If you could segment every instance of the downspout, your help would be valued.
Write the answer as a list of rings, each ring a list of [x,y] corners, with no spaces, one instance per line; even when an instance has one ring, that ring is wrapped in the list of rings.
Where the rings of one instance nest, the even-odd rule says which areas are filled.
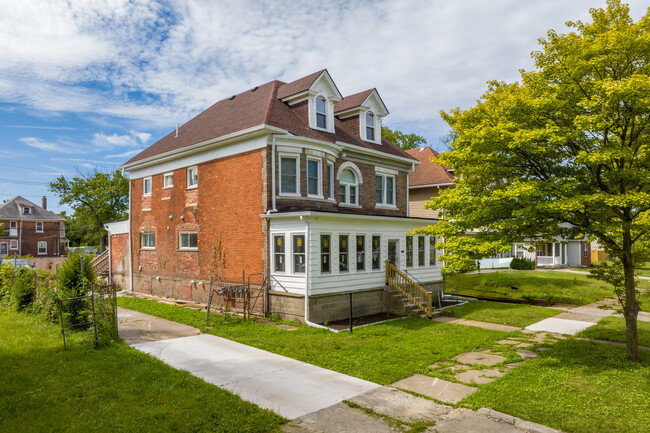
[[[338,331],[329,328],[309,321],[308,314],[309,316],[309,293],[311,280],[311,260],[310,247],[311,243],[310,234],[310,220],[308,217],[306,220],[306,237],[307,243],[305,247],[306,249],[306,273],[305,296],[305,311],[304,320],[307,325],[313,327],[324,329],[338,333]],[[302,215],[299,219],[303,219]]]
[[[108,280],[109,284],[112,284],[113,280],[112,279],[112,259],[111,238],[111,234],[108,225],[104,226],[107,231],[108,235],[108,262],[109,260],[108,269],[109,273]]]
[[[271,180],[272,190],[271,194],[272,198],[272,208],[269,212],[277,212],[276,205],[276,146],[276,136],[274,133],[272,136],[272,145],[271,166],[272,170],[271,171]]]

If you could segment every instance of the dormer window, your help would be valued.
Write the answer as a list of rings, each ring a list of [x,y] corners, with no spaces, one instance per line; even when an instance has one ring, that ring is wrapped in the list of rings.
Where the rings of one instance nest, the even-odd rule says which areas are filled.
[[[28,215],[31,214],[31,208],[29,207],[23,207],[23,213],[24,215]]]
[[[373,114],[374,113],[368,112],[366,114],[366,140],[371,141],[375,141],[375,118]]]
[[[316,125],[318,128],[327,129],[327,107],[326,100],[320,96],[316,98]]]

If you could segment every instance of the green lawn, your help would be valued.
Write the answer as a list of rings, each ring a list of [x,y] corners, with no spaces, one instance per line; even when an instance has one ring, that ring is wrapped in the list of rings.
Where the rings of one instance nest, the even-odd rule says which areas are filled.
[[[91,341],[85,335],[78,333],[71,335],[70,350],[64,353],[60,328],[37,317],[0,309],[0,432],[83,432],[94,431],[117,432],[257,432],[274,431],[285,421],[273,412],[262,409],[185,372],[173,369],[152,357],[120,343],[98,350],[92,349]]]
[[[625,329],[625,321],[623,318],[615,317],[608,317],[602,319],[594,326],[588,328],[578,334],[581,337],[620,342],[626,342]],[[650,322],[637,321],[637,328],[639,344],[643,346],[650,347]]]
[[[498,380],[483,386],[475,393],[461,402],[473,408],[484,406],[528,420],[551,426],[566,432],[581,433],[646,433],[650,425],[650,352],[642,351],[643,363],[633,363],[625,360],[625,348],[576,340],[566,340],[555,344],[551,350],[543,353],[539,358],[527,361]]]
[[[562,312],[560,310],[523,304],[516,304],[499,302],[481,301],[470,301],[460,306],[451,308],[444,310],[446,314],[459,318],[467,319],[520,327],[525,327],[549,317],[554,316]]]
[[[505,337],[507,333],[466,326],[441,323],[418,317],[398,319],[375,325],[357,328],[352,334],[346,331],[337,334],[326,330],[303,326],[294,331],[288,331],[234,317],[211,315],[211,329],[204,328],[205,313],[183,307],[134,298],[119,298],[117,305],[194,326],[206,332],[252,346],[377,383],[388,384],[416,373],[427,374],[429,364],[450,359],[460,353],[494,346],[495,342]]]
[[[582,305],[608,297],[614,297],[613,289],[605,283],[592,279],[588,279],[586,275],[560,272],[526,271],[499,271],[501,272],[474,274],[459,274],[446,277],[444,285],[446,293],[470,296],[480,296],[503,299],[538,299],[560,303],[566,303]]]
[[[641,305],[641,311],[650,312],[650,290],[640,294],[637,298],[638,301]]]

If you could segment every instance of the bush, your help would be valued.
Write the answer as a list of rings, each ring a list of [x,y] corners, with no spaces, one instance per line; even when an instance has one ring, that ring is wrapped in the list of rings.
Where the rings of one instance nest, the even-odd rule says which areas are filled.
[[[57,278],[58,296],[62,299],[84,296],[89,292],[91,282],[94,280],[94,272],[91,264],[92,256],[73,253],[63,262],[58,272]],[[64,303],[64,320],[67,325],[76,326],[89,321],[89,299],[77,299]],[[82,259],[84,264],[84,271],[82,276],[81,269],[81,263]]]
[[[23,267],[14,267],[13,271],[14,273],[13,284],[11,288],[11,295],[13,308],[17,311],[22,311],[30,307],[33,302],[36,293],[35,280],[35,273],[32,269]]]
[[[535,262],[531,260],[524,258],[514,257],[516,258],[513,258],[510,264],[510,268],[518,270],[534,270],[535,268]]]
[[[13,285],[14,275],[14,266],[8,263],[4,263],[0,268],[0,304],[6,305],[10,305],[11,301],[11,293]]]
[[[54,273],[43,270],[36,270],[36,292],[33,304],[31,310],[32,313],[42,315],[50,321],[57,321],[59,316],[56,287],[56,278]]]

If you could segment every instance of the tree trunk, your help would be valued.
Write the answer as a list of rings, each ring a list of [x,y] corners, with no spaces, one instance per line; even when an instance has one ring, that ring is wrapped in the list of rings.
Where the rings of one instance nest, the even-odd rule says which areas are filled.
[[[625,301],[623,308],[626,325],[626,336],[627,358],[633,361],[639,361],[639,354],[637,328],[637,316],[640,308],[636,298],[636,293],[634,279],[634,266],[632,258],[632,245],[631,234],[628,228],[623,234],[623,253],[621,258],[622,262],[625,280]]]
[[[106,234],[103,228],[103,226],[100,226],[100,230],[99,245],[100,253],[102,253],[105,251],[106,247],[106,240],[105,238]]]

